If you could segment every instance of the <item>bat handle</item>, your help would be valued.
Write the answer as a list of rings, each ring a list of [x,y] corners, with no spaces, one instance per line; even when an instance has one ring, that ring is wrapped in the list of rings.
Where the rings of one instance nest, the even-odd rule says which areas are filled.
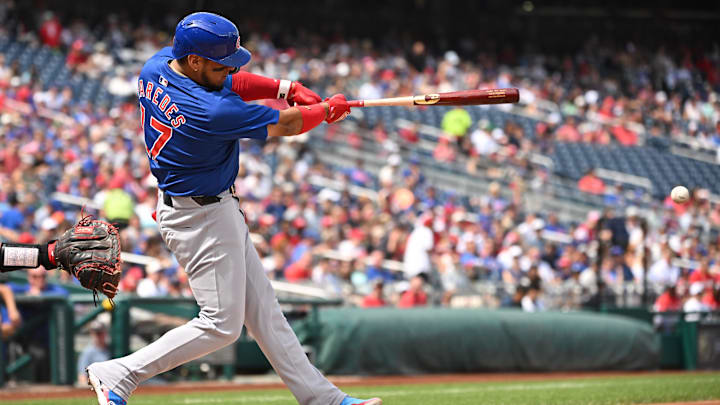
[[[364,107],[364,100],[349,100],[347,104],[351,107]]]

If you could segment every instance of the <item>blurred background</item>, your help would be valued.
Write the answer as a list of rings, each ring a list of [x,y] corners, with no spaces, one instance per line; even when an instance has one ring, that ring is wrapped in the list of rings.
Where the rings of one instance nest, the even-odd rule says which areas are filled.
[[[389,107],[356,109],[339,125],[321,126],[304,135],[262,143],[243,142],[236,187],[246,211],[255,245],[281,299],[300,299],[288,314],[309,312],[307,298],[345,307],[438,307],[492,309],[511,306],[529,312],[582,310],[634,314],[658,331],[671,333],[684,316],[661,316],[666,311],[695,312],[689,322],[710,317],[720,301],[720,43],[720,4],[700,1],[588,1],[569,7],[565,1],[477,1],[251,2],[126,0],[122,2],[0,1],[0,241],[41,244],[56,237],[76,221],[81,209],[120,225],[125,254],[120,296],[191,298],[186,274],[163,243],[151,214],[157,202],[157,185],[148,168],[136,99],[136,79],[145,60],[171,42],[176,22],[193,10],[215,11],[236,22],[253,59],[244,69],[265,76],[298,80],[324,97],[337,93],[364,99],[481,88],[519,87],[522,99],[517,105],[411,108]],[[2,297],[63,296],[78,298],[71,311],[82,336],[74,351],[86,345],[121,354],[126,346],[93,341],[115,320],[82,318],[97,312],[68,273],[36,271],[7,275]],[[35,314],[5,303],[2,334],[12,342]],[[38,348],[17,344],[4,354],[12,360],[48,357],[47,332],[38,331]],[[149,311],[131,318],[154,320],[149,335],[183,319],[178,313],[159,320]],[[668,196],[676,184],[691,189],[691,202],[676,205]],[[32,379],[61,380],[49,370],[36,370]],[[264,101],[277,110],[289,107],[284,101]],[[709,363],[720,367],[720,355]]]

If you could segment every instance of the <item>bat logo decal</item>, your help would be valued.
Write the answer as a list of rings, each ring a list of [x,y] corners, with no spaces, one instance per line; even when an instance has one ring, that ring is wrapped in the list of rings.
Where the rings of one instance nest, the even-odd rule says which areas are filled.
[[[440,96],[439,94],[425,94],[427,95],[415,96],[414,99],[414,104],[419,105],[430,105],[438,103]]]
[[[494,98],[502,98],[506,96],[506,93],[504,89],[492,89],[487,91],[487,97],[491,99]]]

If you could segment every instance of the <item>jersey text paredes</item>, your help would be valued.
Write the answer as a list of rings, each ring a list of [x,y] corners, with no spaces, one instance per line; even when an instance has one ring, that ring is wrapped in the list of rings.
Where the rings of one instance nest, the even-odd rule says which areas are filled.
[[[169,121],[173,128],[177,128],[186,122],[185,117],[181,114],[177,114],[180,112],[176,104],[172,102],[171,98],[168,94],[163,95],[164,91],[162,87],[149,80],[145,84],[142,79],[138,79],[138,98],[145,98],[154,104],[158,106],[159,110],[164,113],[165,117]],[[175,117],[172,116],[176,113]]]

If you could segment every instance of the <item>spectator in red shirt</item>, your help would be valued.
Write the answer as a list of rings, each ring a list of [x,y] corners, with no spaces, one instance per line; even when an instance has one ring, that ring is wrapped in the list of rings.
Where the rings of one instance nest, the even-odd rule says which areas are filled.
[[[381,279],[379,279],[373,284],[373,289],[371,293],[364,297],[362,304],[362,306],[366,308],[377,307],[382,307],[386,305],[386,302],[383,296],[383,289],[384,285]]]
[[[571,142],[579,142],[582,138],[577,128],[575,120],[573,117],[569,117],[566,122],[566,123],[559,127],[556,133],[556,138],[558,141]]]
[[[19,151],[19,143],[15,140],[10,140],[6,145],[5,149],[0,152],[0,160],[2,163],[2,173],[11,174],[21,165],[21,161]]]
[[[604,194],[605,190],[605,185],[602,179],[595,175],[594,169],[590,169],[578,182],[578,187],[581,191],[594,194]]]
[[[398,303],[398,308],[409,308],[427,305],[427,295],[423,289],[424,282],[423,278],[419,276],[415,276],[410,281],[410,287],[402,295]]]
[[[40,38],[43,44],[52,48],[56,48],[59,46],[61,37],[62,27],[58,18],[51,12],[49,11],[44,14],[43,19],[44,20],[40,28]]]
[[[677,294],[675,285],[670,285],[672,286],[668,286],[663,294],[659,296],[654,304],[654,310],[659,312],[676,311],[681,310],[682,306],[682,300]]]
[[[622,126],[618,125],[611,128],[612,133],[618,141],[621,144],[625,146],[632,146],[637,145],[638,140],[637,139],[637,134],[634,132]]]
[[[455,153],[452,145],[450,143],[450,139],[446,136],[442,136],[444,137],[439,138],[438,143],[435,148],[433,152],[433,156],[437,162],[453,162],[455,159]]]
[[[418,142],[419,138],[418,131],[416,127],[404,127],[399,129],[398,130],[398,134],[403,141],[414,144]]]
[[[71,49],[66,59],[66,64],[71,68],[75,68],[79,65],[83,64],[88,60],[88,55],[85,49],[85,42],[81,39],[77,39],[71,44]]]
[[[300,259],[290,265],[285,269],[284,274],[286,280],[290,282],[298,282],[307,281],[311,275],[312,253],[308,251],[303,254]]]
[[[692,284],[698,282],[702,283],[706,285],[711,284],[713,280],[713,276],[709,272],[709,261],[707,258],[703,258],[700,267],[695,270],[690,274],[689,279],[689,283]]]

